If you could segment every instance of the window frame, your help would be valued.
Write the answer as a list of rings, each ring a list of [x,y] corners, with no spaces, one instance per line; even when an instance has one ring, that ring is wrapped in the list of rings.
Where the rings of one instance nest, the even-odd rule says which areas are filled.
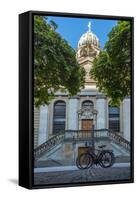
[[[108,128],[113,131],[118,132],[120,132],[120,107],[112,106],[109,105],[108,108]],[[113,111],[111,110],[110,112],[110,109],[116,109]]]
[[[61,125],[59,126],[64,126],[64,129],[61,130],[64,130],[65,130],[66,122],[66,102],[62,100],[56,100],[58,101],[54,102],[53,109],[53,126],[52,131],[54,136],[55,135],[59,133],[61,131],[60,129],[56,129],[55,127]],[[57,115],[57,112],[55,115],[56,109],[55,111],[57,105],[58,109],[59,109],[59,105],[61,108],[61,106],[65,108],[62,109],[63,113],[64,114]],[[56,130],[60,130],[59,132],[54,131]],[[60,110],[56,111],[59,112],[59,111]]]

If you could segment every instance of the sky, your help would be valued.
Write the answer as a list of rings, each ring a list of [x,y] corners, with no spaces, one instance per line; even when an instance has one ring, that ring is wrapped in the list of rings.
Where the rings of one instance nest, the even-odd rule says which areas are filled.
[[[80,38],[84,33],[88,31],[88,23],[91,22],[91,30],[98,38],[100,42],[100,46],[102,50],[108,38],[107,36],[110,31],[111,31],[112,27],[116,25],[117,24],[117,20],[101,19],[83,18],[79,18],[61,17],[51,16],[47,18],[49,19],[47,20],[54,20],[54,21],[58,26],[57,30],[56,31],[61,34],[62,37],[67,40],[70,45],[75,49],[77,48],[77,45]]]

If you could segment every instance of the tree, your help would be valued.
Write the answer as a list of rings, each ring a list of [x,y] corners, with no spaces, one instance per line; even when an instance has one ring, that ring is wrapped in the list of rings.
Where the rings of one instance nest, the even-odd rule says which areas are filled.
[[[125,97],[130,95],[131,89],[131,57],[130,53],[131,43],[131,35],[130,22],[128,21],[119,21],[116,26],[112,28],[111,32],[108,35],[108,41],[106,42],[104,50],[100,52],[99,56],[95,59],[90,74],[97,82],[97,86],[100,92],[104,93],[104,94],[110,98],[110,100],[111,104],[115,105],[119,105],[120,103]]]
[[[50,100],[54,98],[55,93],[59,90],[64,91],[68,91],[70,95],[75,95],[80,89],[80,88],[84,86],[84,77],[85,73],[84,69],[80,67],[76,61],[74,49],[70,47],[66,40],[61,37],[59,33],[56,32],[57,24],[53,21],[48,22],[48,18],[40,16],[35,16],[34,21],[34,102],[35,106],[43,105],[48,104]]]

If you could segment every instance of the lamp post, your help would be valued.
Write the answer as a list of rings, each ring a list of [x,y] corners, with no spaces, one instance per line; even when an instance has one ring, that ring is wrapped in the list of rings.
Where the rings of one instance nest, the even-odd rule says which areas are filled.
[[[91,143],[94,151],[95,142],[94,139],[94,135],[95,127],[97,119],[97,110],[94,109],[92,112],[93,116],[93,124],[91,130]]]
[[[75,158],[76,160],[75,155],[76,143],[75,137],[73,136],[72,146],[73,150],[73,154],[72,163],[73,165],[75,162]]]

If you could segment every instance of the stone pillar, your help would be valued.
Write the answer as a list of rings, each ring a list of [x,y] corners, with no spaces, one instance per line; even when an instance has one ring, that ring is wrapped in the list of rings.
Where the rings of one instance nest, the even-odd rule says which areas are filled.
[[[107,122],[106,124],[107,120],[106,113],[107,109],[107,105],[106,98],[103,96],[97,96],[96,99],[96,110],[98,111],[97,116],[97,120],[96,124],[97,122],[97,127],[95,128],[100,129],[108,128],[105,126],[107,126]]]
[[[78,130],[78,113],[77,115],[78,107],[78,98],[76,97],[72,97],[74,98],[69,99],[68,104],[68,124],[67,129],[70,130]]]
[[[48,129],[48,122],[47,124],[48,120],[48,107],[46,104],[45,106],[41,106],[40,109],[40,115],[39,130],[39,134],[38,145],[39,145],[45,142],[47,139],[48,138],[47,135],[48,131],[47,133]]]
[[[130,110],[130,98],[125,98],[123,102],[123,135],[126,140],[130,141],[130,134],[131,136],[130,129],[130,116],[131,118],[130,113],[131,115]]]

